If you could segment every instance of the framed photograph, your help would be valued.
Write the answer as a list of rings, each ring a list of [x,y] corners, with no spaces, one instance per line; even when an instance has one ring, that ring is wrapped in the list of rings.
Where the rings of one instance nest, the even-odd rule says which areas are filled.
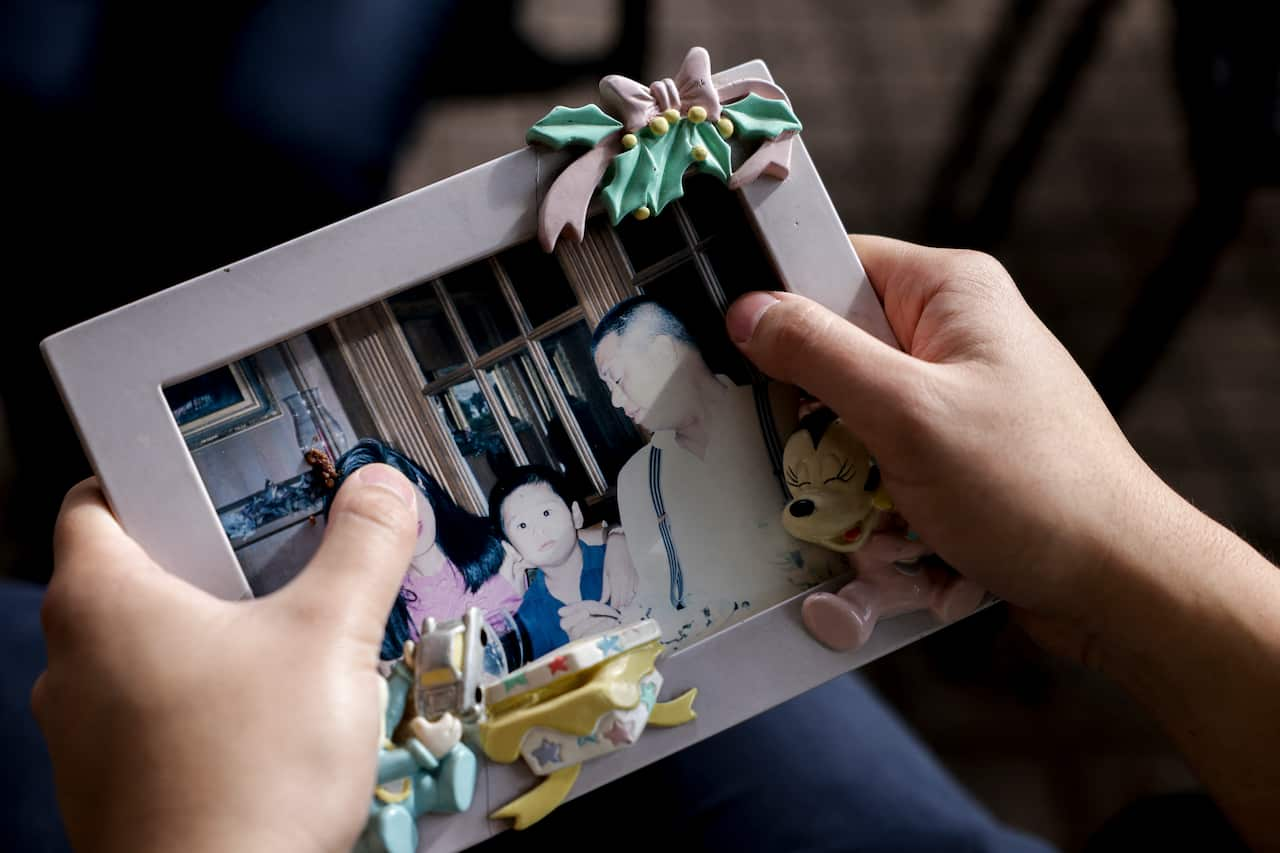
[[[279,415],[275,400],[263,384],[252,359],[244,359],[168,387],[163,391],[175,418],[190,447],[200,447]]]
[[[457,619],[469,605],[481,606],[513,669],[605,627],[652,619],[661,627],[661,701],[698,688],[697,718],[686,725],[647,731],[637,745],[585,762],[570,796],[576,796],[746,719],[937,629],[926,612],[887,619],[856,652],[832,652],[807,635],[799,613],[805,592],[840,586],[842,556],[790,539],[780,524],[788,494],[781,453],[798,420],[798,393],[758,375],[727,340],[722,314],[737,295],[756,289],[788,289],[809,296],[896,346],[882,310],[803,145],[795,139],[786,180],[764,177],[734,192],[712,175],[691,175],[660,215],[612,219],[598,202],[588,210],[580,241],[563,236],[549,254],[537,242],[539,205],[572,158],[531,146],[49,338],[43,350],[113,508],[126,528],[155,559],[204,589],[229,599],[268,594],[302,569],[323,535],[323,493],[362,464],[385,460],[420,486],[420,517],[436,521],[423,532],[388,626],[385,652],[416,636],[424,618]],[[460,814],[431,817],[421,850],[458,850],[508,827],[487,816],[533,784],[525,767],[481,761],[475,806]],[[187,426],[248,403],[256,386],[236,365],[270,363],[284,343],[289,356],[261,373],[306,402],[271,422],[246,421],[214,444],[191,443]],[[714,75],[716,87],[769,76],[762,62],[752,62]],[[317,450],[334,468],[317,475]]]

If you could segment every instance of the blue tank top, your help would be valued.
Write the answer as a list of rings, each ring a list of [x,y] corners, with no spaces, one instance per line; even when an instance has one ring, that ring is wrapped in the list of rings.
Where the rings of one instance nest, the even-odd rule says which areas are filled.
[[[533,657],[537,658],[569,642],[569,636],[561,629],[559,611],[565,605],[549,591],[542,569],[533,569],[528,589],[524,594],[518,615],[526,631]],[[579,539],[578,544],[584,560],[579,582],[580,593],[583,600],[601,601],[603,589],[603,573],[605,545],[587,545]]]

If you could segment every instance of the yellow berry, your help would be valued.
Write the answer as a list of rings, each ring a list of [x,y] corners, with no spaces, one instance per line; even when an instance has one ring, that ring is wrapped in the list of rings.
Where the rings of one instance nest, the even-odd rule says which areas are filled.
[[[634,211],[633,215],[636,220],[642,221],[650,217],[651,213],[650,209],[646,206],[641,206]]]
[[[706,160],[709,154],[708,149],[701,145],[693,146],[691,153],[694,160],[701,162]]]
[[[691,122],[695,124],[701,123],[707,119],[707,112],[705,108],[699,105],[694,105],[688,112],[688,117]]]
[[[727,117],[721,117],[717,122],[717,127],[722,137],[727,139],[731,137],[735,129],[732,121]]]
[[[626,133],[621,139],[621,143],[624,149],[630,149],[635,147],[638,141],[636,136],[631,133]]]
[[[669,131],[670,126],[666,118],[662,116],[657,116],[650,120],[649,125],[650,130],[656,135],[660,136],[665,134]]]
[[[662,113],[663,117],[665,117],[669,124],[676,124],[680,119],[680,114],[675,108],[669,108]]]

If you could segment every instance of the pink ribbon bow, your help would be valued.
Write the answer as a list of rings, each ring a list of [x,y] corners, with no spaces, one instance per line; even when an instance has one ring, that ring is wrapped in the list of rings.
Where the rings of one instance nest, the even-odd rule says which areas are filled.
[[[720,100],[711,78],[709,53],[703,48],[695,47],[689,51],[674,78],[666,78],[653,82],[647,87],[636,81],[621,75],[608,75],[601,80],[599,88],[604,107],[623,123],[625,131],[633,132],[647,125],[650,120],[671,108],[684,115],[692,106],[703,106],[710,121],[720,119]]]
[[[575,241],[581,242],[585,233],[585,219],[591,196],[614,158],[623,151],[621,140],[624,134],[639,130],[668,109],[675,109],[685,115],[692,106],[704,107],[709,121],[717,121],[721,115],[721,104],[734,101],[753,93],[767,98],[787,100],[781,87],[765,79],[749,78],[732,81],[718,88],[711,81],[709,53],[703,47],[692,47],[688,53],[675,77],[656,81],[647,87],[622,75],[609,75],[601,80],[600,91],[605,108],[623,123],[623,128],[604,137],[592,148],[565,168],[551,185],[538,213],[538,232],[541,245],[550,253],[562,232],[566,230]],[[773,139],[762,142],[755,152],[730,175],[728,188],[736,191],[765,173],[780,180],[788,176],[794,131],[786,131]]]

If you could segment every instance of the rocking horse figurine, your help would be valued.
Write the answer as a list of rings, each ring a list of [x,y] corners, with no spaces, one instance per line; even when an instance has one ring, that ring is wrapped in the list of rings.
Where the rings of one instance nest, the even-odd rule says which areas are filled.
[[[463,723],[450,712],[435,713],[417,702],[413,684],[427,673],[416,671],[413,643],[407,641],[404,658],[394,664],[386,681],[380,683],[380,699],[384,712],[375,786],[365,830],[358,839],[353,853],[413,853],[419,842],[417,819],[428,813],[455,813],[465,811],[471,804],[477,780],[477,758],[461,741]]]
[[[782,525],[793,537],[845,553],[858,576],[835,593],[818,592],[809,596],[802,605],[802,620],[811,634],[830,648],[844,652],[864,645],[880,619],[926,609],[945,624],[972,613],[983,601],[985,590],[942,565],[925,562],[932,550],[907,529],[880,482],[879,472],[865,447],[831,409],[818,408],[804,414],[797,429],[788,440],[784,450],[784,464],[788,489],[792,497],[782,511]]]

